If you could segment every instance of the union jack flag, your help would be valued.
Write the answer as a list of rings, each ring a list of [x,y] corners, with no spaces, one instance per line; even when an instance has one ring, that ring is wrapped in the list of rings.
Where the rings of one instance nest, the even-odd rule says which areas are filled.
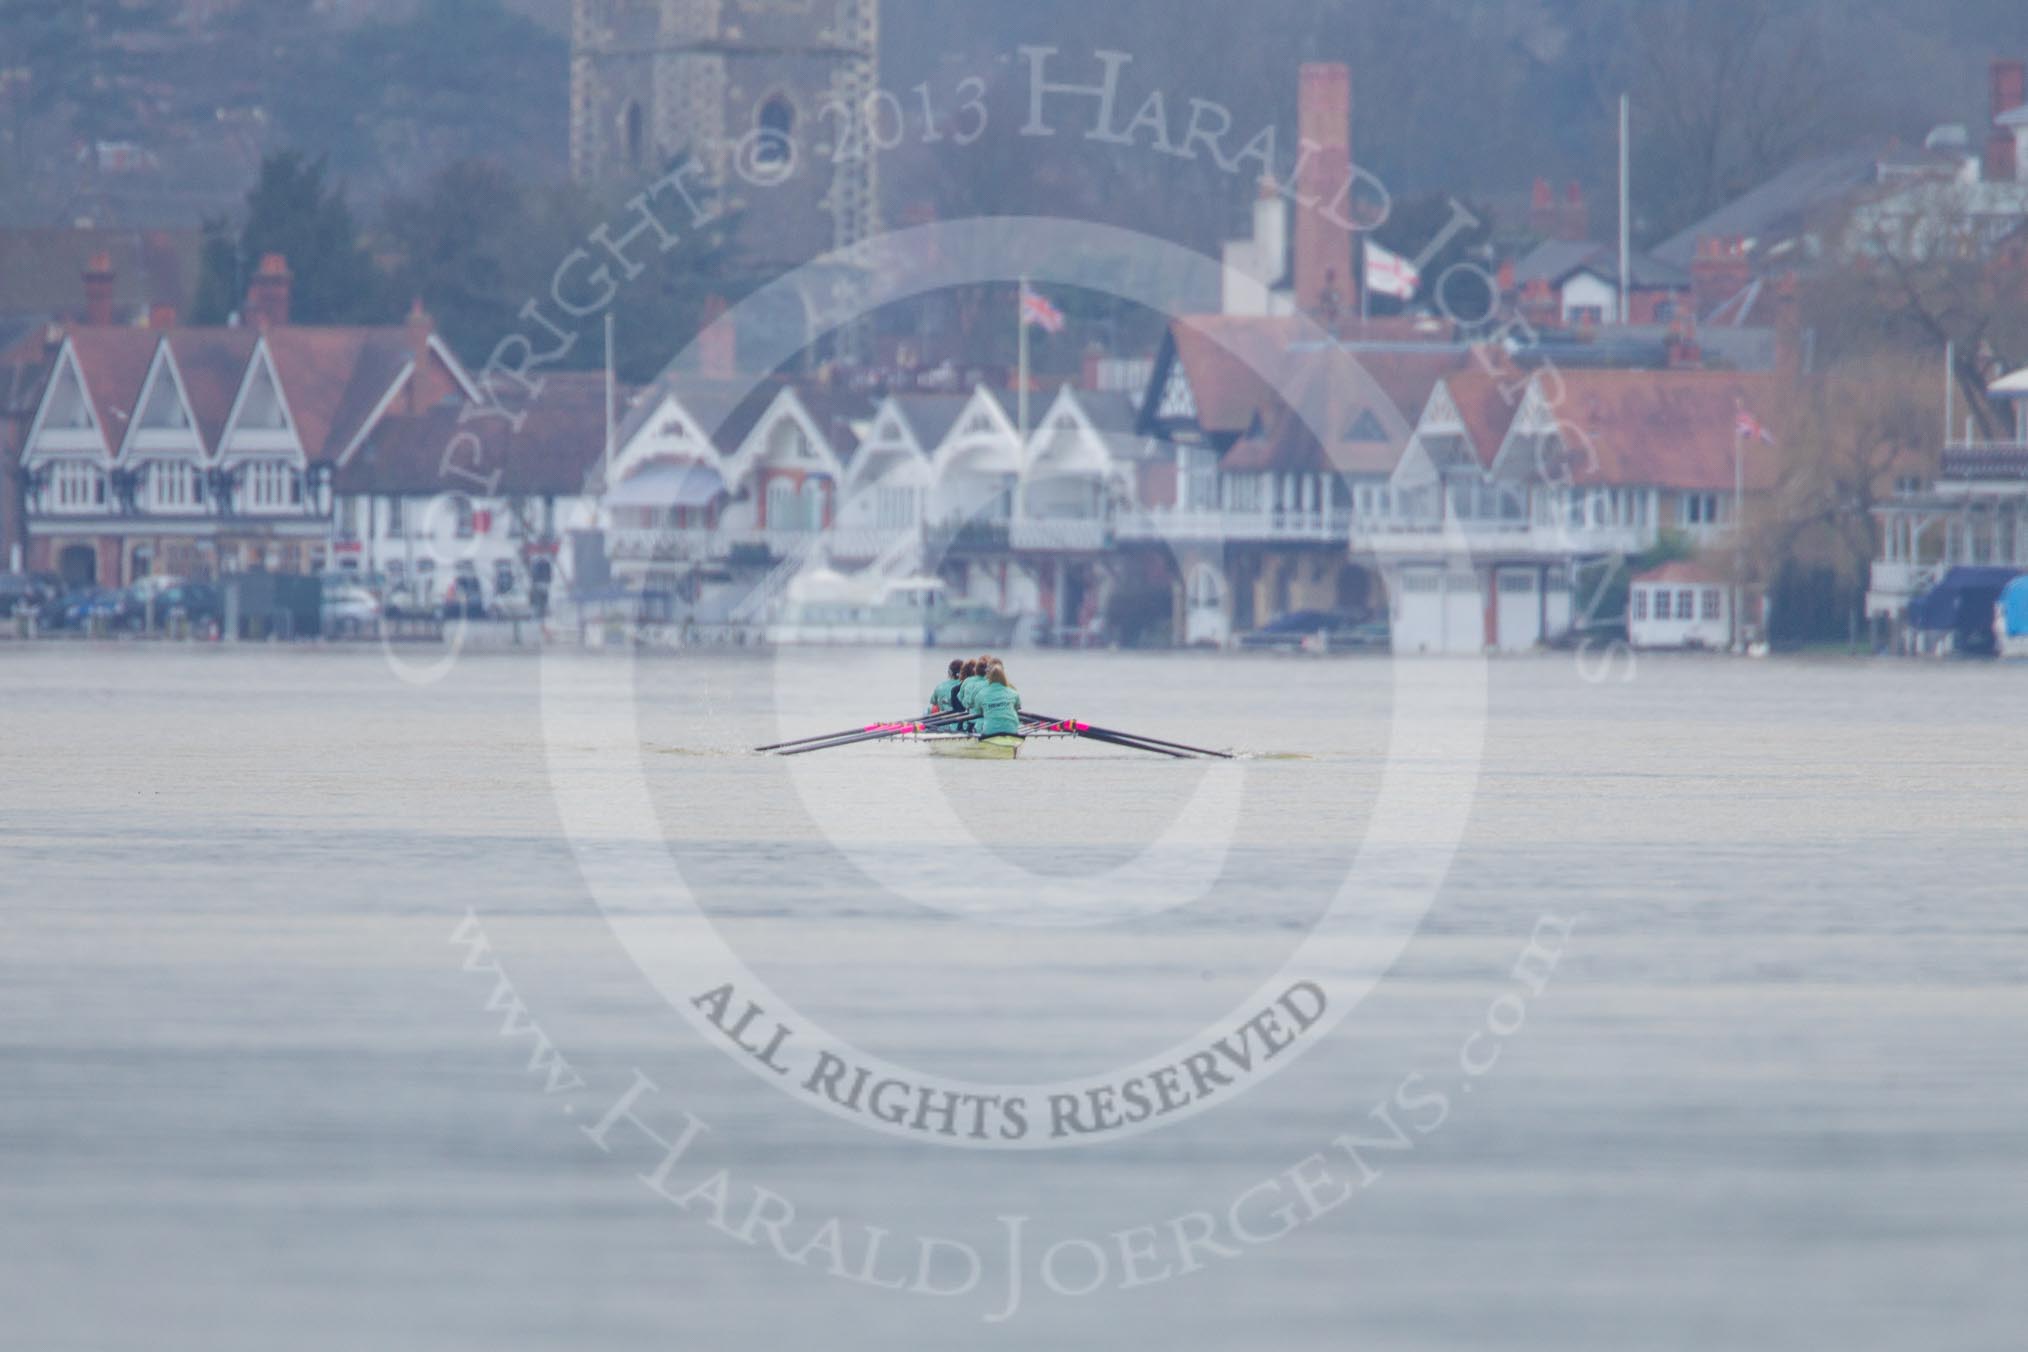
[[[1775,438],[1753,415],[1740,400],[1736,406],[1735,437],[1741,441],[1757,441],[1771,445],[1775,444]]]
[[[1024,286],[1020,297],[1020,311],[1022,324],[1038,327],[1051,334],[1062,332],[1067,324],[1064,314],[1048,299]]]

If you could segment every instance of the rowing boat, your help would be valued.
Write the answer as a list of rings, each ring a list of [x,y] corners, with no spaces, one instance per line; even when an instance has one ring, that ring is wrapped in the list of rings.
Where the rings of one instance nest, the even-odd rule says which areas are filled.
[[[931,734],[918,734],[915,739],[924,743],[932,755],[953,758],[989,760],[1011,760],[1018,757],[1024,738],[1014,735],[998,735],[982,737],[971,734]]]

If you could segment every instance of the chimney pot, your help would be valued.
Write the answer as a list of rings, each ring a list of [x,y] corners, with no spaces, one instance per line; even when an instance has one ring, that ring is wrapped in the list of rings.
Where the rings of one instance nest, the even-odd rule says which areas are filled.
[[[256,327],[263,328],[286,326],[290,321],[293,275],[284,256],[279,253],[267,253],[261,259],[249,287],[246,304],[247,317]]]
[[[99,251],[92,255],[83,276],[85,303],[85,321],[87,325],[102,327],[111,325],[114,321],[114,295],[117,276],[109,252]]]

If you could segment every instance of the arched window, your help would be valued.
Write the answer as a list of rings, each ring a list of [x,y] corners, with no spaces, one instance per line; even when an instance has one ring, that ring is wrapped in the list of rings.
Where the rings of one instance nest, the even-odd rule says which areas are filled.
[[[788,162],[793,152],[792,138],[795,124],[795,109],[787,98],[778,94],[766,100],[756,113],[756,128],[759,134],[756,139],[754,159],[757,164],[765,166],[778,166]]]

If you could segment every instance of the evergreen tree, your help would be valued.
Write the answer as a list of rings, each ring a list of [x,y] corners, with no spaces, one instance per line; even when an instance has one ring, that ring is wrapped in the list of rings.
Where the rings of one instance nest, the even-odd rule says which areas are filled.
[[[222,230],[207,242],[200,288],[199,312],[213,317],[225,296],[236,310],[244,299],[244,285],[266,253],[282,253],[294,274],[292,320],[305,324],[382,323],[399,317],[399,310],[365,248],[341,186],[327,185],[325,162],[288,150],[267,158],[247,199],[247,215],[231,258],[219,247]]]

